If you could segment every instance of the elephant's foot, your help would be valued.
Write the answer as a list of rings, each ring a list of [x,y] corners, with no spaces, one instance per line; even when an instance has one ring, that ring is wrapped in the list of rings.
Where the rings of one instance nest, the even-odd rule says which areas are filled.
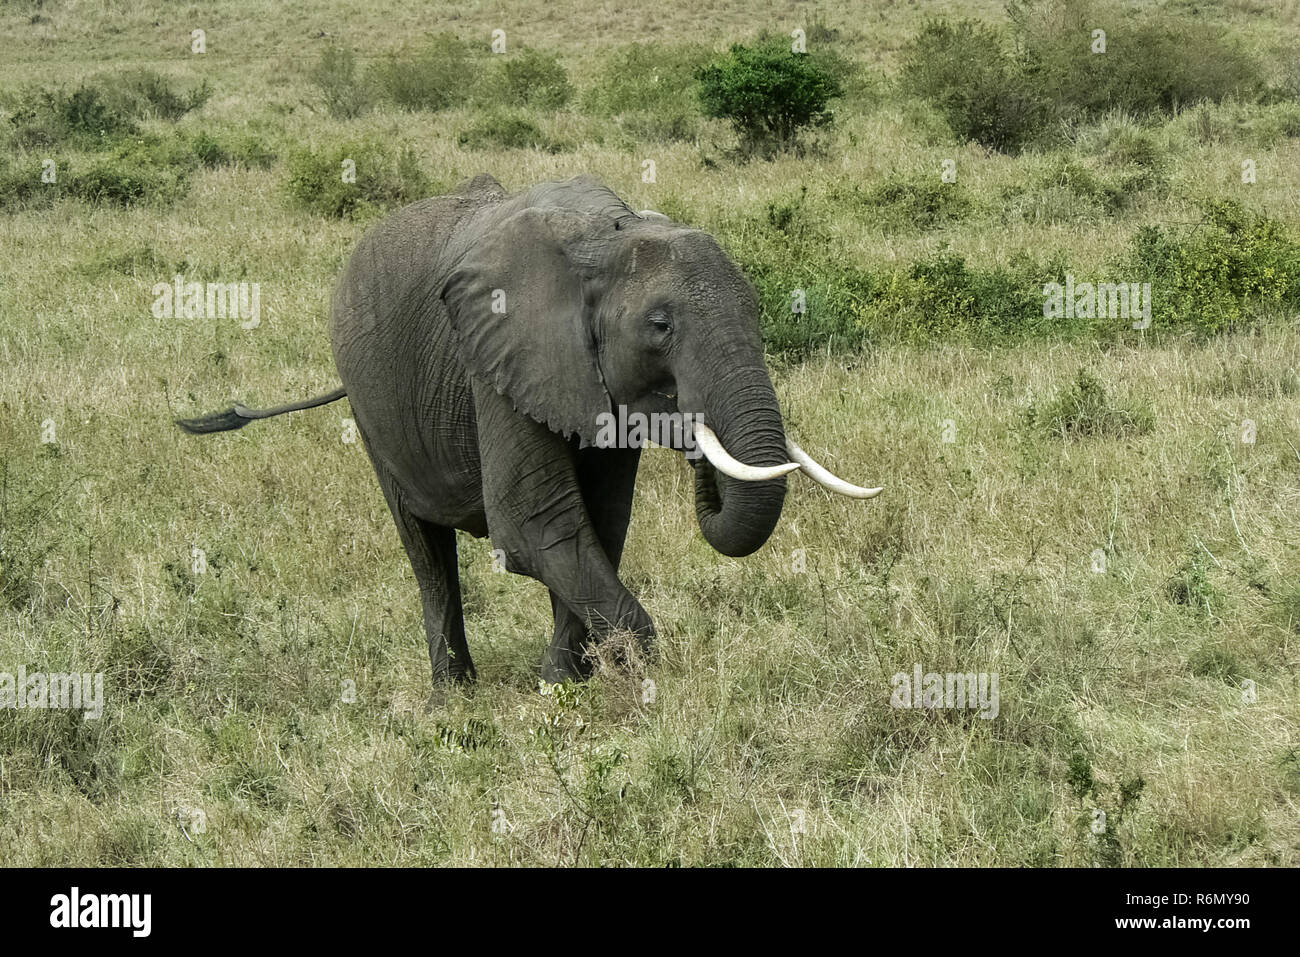
[[[540,672],[541,680],[549,684],[556,684],[568,681],[584,681],[592,675],[593,663],[585,653],[585,649],[575,649],[566,645],[558,647],[556,643],[552,643],[543,656]]]
[[[464,696],[472,694],[475,684],[475,672],[471,669],[438,668],[434,668],[432,684],[432,690],[426,705],[426,713],[444,709],[450,697],[454,695]]]
[[[655,633],[651,624],[645,630],[616,632],[601,639],[591,639],[579,646],[559,641],[552,642],[542,659],[541,678],[548,683],[560,683],[567,680],[582,681],[591,677],[599,660],[618,669],[638,671],[657,659]]]
[[[468,681],[455,683],[435,683],[427,700],[425,709],[426,714],[444,711],[453,697],[467,697],[473,694],[474,684]]]

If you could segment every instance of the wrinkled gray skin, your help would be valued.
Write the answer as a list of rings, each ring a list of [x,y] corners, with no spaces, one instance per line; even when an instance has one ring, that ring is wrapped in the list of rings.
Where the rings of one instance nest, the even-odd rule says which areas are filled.
[[[419,583],[435,684],[472,679],[474,669],[465,635],[458,576],[455,529],[490,538],[509,570],[536,578],[550,589],[556,632],[540,669],[547,682],[583,677],[590,671],[585,649],[615,628],[632,630],[648,648],[655,633],[651,618],[617,577],[629,519],[640,450],[594,448],[601,411],[700,413],[732,455],[746,464],[771,467],[788,461],[777,399],[763,361],[755,293],[711,236],[656,217],[640,217],[592,177],[546,184],[509,196],[493,178],[482,174],[451,195],[421,201],[392,215],[363,238],[337,283],[330,332],[336,363],[364,441]],[[786,480],[744,483],[720,475],[701,457],[694,466],[698,524],[712,546],[729,557],[750,554],[768,540],[781,514]],[[505,313],[493,312],[494,293],[504,297]]]

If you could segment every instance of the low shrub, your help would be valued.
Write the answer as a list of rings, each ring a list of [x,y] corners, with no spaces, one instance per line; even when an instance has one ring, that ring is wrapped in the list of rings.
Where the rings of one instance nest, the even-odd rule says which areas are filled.
[[[574,89],[563,66],[556,55],[532,49],[527,49],[518,54],[507,58],[496,58],[500,64],[493,91],[497,102],[504,105],[545,109],[558,109],[566,105],[574,95]]]
[[[1047,434],[1063,438],[1116,437],[1147,434],[1154,429],[1154,413],[1147,405],[1117,402],[1108,393],[1102,382],[1086,368],[1080,366],[1073,381],[1063,386],[1055,397],[1042,405],[1031,405],[1026,412],[1026,420],[1030,425]]]
[[[811,260],[804,263],[797,262],[748,264],[745,268],[758,293],[760,305],[760,322],[765,350],[786,360],[796,361],[812,355],[850,352],[862,347],[870,339],[869,332],[857,321],[861,304],[875,293],[879,279],[873,273],[850,264],[836,265]]]
[[[928,229],[938,228],[960,220],[970,213],[974,205],[965,189],[956,182],[946,184],[936,172],[928,175],[894,176],[867,190],[853,184],[833,190],[831,200],[851,203],[875,222],[889,230]]]
[[[309,74],[310,80],[318,89],[326,109],[331,116],[340,119],[352,119],[364,113],[372,106],[373,96],[371,89],[358,74],[355,57],[350,49],[332,45],[325,49]]]
[[[326,151],[299,150],[289,157],[285,191],[295,205],[322,216],[355,218],[371,212],[405,205],[438,191],[422,171],[415,153],[407,147],[395,156],[379,143],[366,141],[345,143]]]
[[[663,143],[694,140],[698,136],[700,125],[698,115],[685,107],[660,111],[625,114],[620,119],[622,128],[638,142],[652,142]]]
[[[712,51],[701,45],[664,46],[638,43],[619,48],[606,55],[592,86],[583,97],[583,108],[600,115],[616,115],[634,113],[667,113],[679,108],[693,97],[697,72],[713,58]]]
[[[615,50],[605,58],[593,85],[583,96],[583,108],[598,115],[617,117],[622,128],[639,141],[667,142],[693,139],[699,134],[700,118],[695,96],[695,73],[712,59],[713,54],[707,47],[696,45],[675,46],[671,48],[648,44],[633,44]]]
[[[536,149],[551,153],[562,152],[564,145],[548,138],[536,124],[518,112],[507,110],[493,110],[465,129],[458,135],[458,143],[470,149]]]
[[[58,146],[77,148],[97,148],[138,132],[138,120],[153,118],[174,121],[203,105],[212,93],[206,82],[188,91],[182,91],[161,75],[148,71],[128,71],[114,74],[102,74],[83,83],[73,90],[31,90],[20,96],[10,118],[10,142],[19,149]]]
[[[757,210],[725,219],[714,229],[718,240],[755,285],[759,300],[761,330],[768,353],[793,361],[817,353],[842,353],[861,348],[869,334],[857,321],[860,304],[874,293],[878,279],[874,273],[827,251],[828,238],[814,204],[810,205],[806,188],[797,193],[774,199]],[[671,200],[661,203],[661,210],[680,221],[690,221],[689,211],[677,209]]]
[[[64,178],[68,194],[87,202],[124,206],[147,202],[165,205],[180,199],[188,186],[190,176],[199,162],[181,140],[152,137],[141,137],[122,142],[107,154],[94,157],[85,165],[73,164]]]
[[[212,134],[206,131],[201,131],[190,139],[190,148],[199,163],[205,167],[233,166],[248,169],[269,169],[277,158],[277,154],[261,142],[256,136],[249,134],[238,137]]]
[[[14,163],[6,156],[0,159],[0,210],[11,211],[45,205],[59,193],[57,184],[42,183],[42,166],[35,161]]]
[[[1015,256],[1008,265],[972,269],[960,255],[944,251],[886,273],[881,279],[877,294],[858,309],[858,321],[880,337],[915,342],[959,340],[989,342],[1048,336],[1071,337],[1085,331],[1085,324],[1044,317],[1042,285],[1064,274],[1064,265],[1056,258],[1041,263],[1025,255]]]
[[[135,118],[114,110],[98,90],[83,85],[72,91],[39,91],[10,116],[12,144],[22,149],[68,145],[93,147],[99,140],[136,132]]]
[[[940,19],[927,21],[905,48],[899,79],[902,89],[929,101],[941,112],[953,133],[964,141],[973,140],[986,148],[1015,153],[1027,144],[1045,124],[1049,113],[1043,97],[1028,84],[1008,51],[1001,31],[973,20],[951,21]]]
[[[206,80],[188,90],[179,89],[166,77],[149,70],[133,70],[115,74],[107,74],[91,82],[102,86],[104,94],[112,109],[120,114],[137,118],[155,118],[173,122],[204,105],[213,93]]]
[[[373,65],[367,74],[366,81],[379,97],[398,107],[411,110],[441,110],[465,103],[473,94],[479,80],[482,53],[452,34],[440,34],[427,41],[424,46],[392,56]]]
[[[1232,98],[1255,102],[1287,95],[1284,88],[1269,90],[1261,64],[1218,26],[1166,15],[1139,14],[1102,0],[1014,0],[1008,6],[1010,31],[971,20],[930,19],[905,47],[900,82],[903,89],[927,100],[942,112],[955,136],[1004,152],[1016,152],[1066,123],[1097,118],[1118,109],[1139,116],[1174,113],[1185,106],[1204,101],[1219,102]],[[1105,24],[1104,39],[1092,32]]]
[[[1192,228],[1151,225],[1142,226],[1121,263],[1130,274],[1148,278],[1152,285],[1152,322],[1160,328],[1193,329],[1203,334],[1214,334],[1251,323],[1267,312],[1300,310],[1300,246],[1279,221],[1249,211],[1233,200],[1220,200],[1203,204],[1203,222]]]
[[[1231,96],[1258,100],[1266,91],[1261,65],[1218,26],[1163,14],[1158,16],[1134,13],[1106,0],[1020,0],[1009,7],[1023,80],[1051,105],[1056,115],[1098,116],[1118,108],[1135,114],[1174,113],[1179,107],[1205,100],[1217,102]],[[1105,52],[1096,52],[1093,30],[1105,25]]]

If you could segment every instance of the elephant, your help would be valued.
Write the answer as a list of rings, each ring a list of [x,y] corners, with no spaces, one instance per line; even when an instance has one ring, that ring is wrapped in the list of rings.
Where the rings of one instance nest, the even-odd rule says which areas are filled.
[[[465,632],[458,573],[456,530],[491,539],[507,570],[537,579],[549,589],[555,632],[541,664],[540,678],[551,683],[590,676],[592,646],[617,630],[631,632],[648,651],[656,634],[650,615],[618,578],[642,442],[601,440],[599,425],[616,412],[684,416],[692,424],[665,444],[689,455],[694,433],[694,508],[703,537],[724,556],[747,556],[765,543],[778,523],[786,492],[786,475],[797,469],[843,495],[869,499],[880,492],[839,480],[787,439],[760,340],[758,296],[712,236],[650,211],[635,212],[594,177],[546,183],[512,194],[486,173],[460,185],[452,194],[426,199],[394,212],[363,236],[342,272],[332,298],[330,337],[342,388],[302,402],[257,411],[243,406],[176,423],[190,434],[227,431],[260,419],[348,398],[356,425],[418,582],[435,691],[476,677]]]

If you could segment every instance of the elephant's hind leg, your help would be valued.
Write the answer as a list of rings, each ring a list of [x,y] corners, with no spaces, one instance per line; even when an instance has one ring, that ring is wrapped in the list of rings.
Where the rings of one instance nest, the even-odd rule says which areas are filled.
[[[372,458],[380,484],[393,516],[419,586],[435,688],[474,680],[475,672],[465,634],[459,575],[455,529],[426,521],[413,514],[407,506],[400,488],[381,464]]]

